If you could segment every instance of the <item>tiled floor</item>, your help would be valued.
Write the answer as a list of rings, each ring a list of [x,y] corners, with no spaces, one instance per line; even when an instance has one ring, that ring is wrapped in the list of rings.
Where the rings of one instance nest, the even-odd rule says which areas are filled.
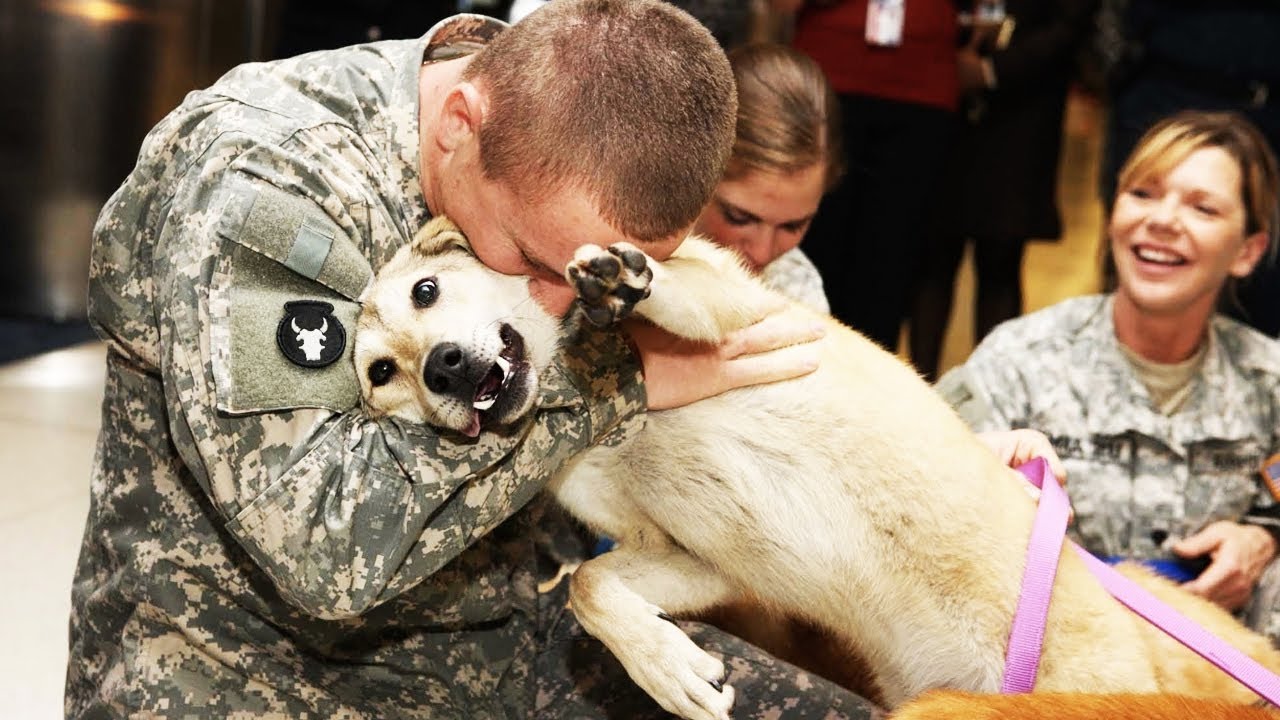
[[[69,588],[88,504],[88,477],[99,418],[105,351],[101,345],[89,343],[0,368],[0,523],[0,719],[45,720],[61,717],[61,699],[65,660]],[[1067,224],[1067,235],[1061,243],[1032,245],[1025,265],[1026,306],[1033,310],[1074,294],[1093,291],[1097,287],[1096,267],[1099,211],[1092,192],[1100,114],[1095,104],[1074,100],[1068,118],[1062,196]],[[943,359],[944,367],[962,361],[971,346],[971,320],[959,309],[969,307],[973,281],[966,265],[957,288],[958,301]]]
[[[61,717],[61,700],[66,652],[69,589],[88,505],[88,478],[99,421],[106,349],[98,343],[89,343],[0,367],[0,502],[0,631],[0,718],[43,720]]]

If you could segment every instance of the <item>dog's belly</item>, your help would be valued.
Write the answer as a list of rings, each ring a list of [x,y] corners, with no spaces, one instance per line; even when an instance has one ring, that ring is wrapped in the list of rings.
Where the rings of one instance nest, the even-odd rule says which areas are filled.
[[[1010,617],[1017,579],[1006,583],[996,558],[974,556],[970,541],[991,519],[979,498],[969,499],[970,510],[921,484],[918,461],[900,457],[883,433],[884,416],[869,424],[843,404],[822,399],[817,391],[831,388],[815,377],[808,386],[794,382],[741,391],[676,411],[652,414],[642,435],[622,448],[617,467],[632,478],[616,483],[636,506],[680,545],[710,563],[748,593],[813,620],[852,640],[867,657],[890,704],[937,684],[986,691],[998,690],[1007,627],[998,617],[1006,608]]]

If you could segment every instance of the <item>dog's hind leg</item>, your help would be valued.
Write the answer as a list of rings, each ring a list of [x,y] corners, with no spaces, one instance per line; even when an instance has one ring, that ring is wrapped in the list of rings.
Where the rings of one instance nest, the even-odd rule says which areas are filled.
[[[705,609],[733,597],[733,591],[714,568],[669,544],[656,548],[628,549],[625,540],[620,547],[584,563],[571,577],[570,602],[582,626],[615,654],[633,680],[666,710],[691,720],[728,720],[734,697],[733,689],[723,684],[726,673],[723,663],[697,646],[674,622],[668,613],[678,614]]]

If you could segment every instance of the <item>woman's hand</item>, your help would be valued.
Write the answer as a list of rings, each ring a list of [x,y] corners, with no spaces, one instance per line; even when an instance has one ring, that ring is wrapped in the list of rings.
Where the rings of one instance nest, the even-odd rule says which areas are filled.
[[[1230,611],[1234,611],[1244,606],[1252,595],[1253,589],[1267,566],[1275,556],[1277,548],[1274,538],[1262,528],[1224,520],[1211,523],[1200,531],[1173,544],[1170,549],[1178,556],[1192,558],[1208,555],[1212,561],[1199,577],[1181,585],[1184,589],[1201,596]]]
[[[1066,485],[1066,471],[1049,438],[1041,432],[1031,429],[1015,429],[1016,430],[982,432],[978,434],[979,439],[991,449],[1007,466],[1015,468],[1037,457],[1043,457],[1048,463],[1050,470],[1061,485]]]
[[[778,381],[804,375],[817,369],[821,343],[817,342],[825,333],[825,327],[809,313],[786,305],[750,326],[729,334],[720,345],[693,342],[677,337],[648,323],[636,320],[627,321],[624,326],[633,341],[643,363],[649,410],[660,410],[683,406],[735,388]]]

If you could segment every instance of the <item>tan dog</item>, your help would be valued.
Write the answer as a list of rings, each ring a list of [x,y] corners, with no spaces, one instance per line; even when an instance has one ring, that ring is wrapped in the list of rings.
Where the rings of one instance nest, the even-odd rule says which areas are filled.
[[[721,662],[700,649],[668,618],[746,597],[833,631],[866,660],[887,705],[893,708],[928,689],[944,687],[987,693],[998,691],[1034,510],[1019,474],[1003,465],[910,367],[851,330],[829,319],[820,370],[799,379],[734,391],[675,410],[650,413],[645,430],[621,446],[596,448],[581,455],[549,485],[562,503],[593,528],[619,541],[617,549],[587,562],[572,576],[571,601],[583,626],[614,652],[634,680],[666,709],[689,718],[727,718],[734,697]],[[436,220],[383,268],[365,298],[354,355],[369,410],[472,435],[528,412],[539,370],[553,353],[558,323],[530,302],[522,281],[489,271],[466,251],[465,239],[448,221]],[[1062,692],[1173,692],[1249,703],[1253,694],[1123,608],[1099,586],[1073,552],[1062,553],[1036,688]],[[691,238],[666,262],[656,263],[631,246],[582,247],[568,271],[592,319],[611,320],[630,311],[686,339],[715,341],[786,302],[749,275],[730,252]],[[1280,668],[1280,655],[1221,610],[1134,568],[1143,583],[1271,668]]]

